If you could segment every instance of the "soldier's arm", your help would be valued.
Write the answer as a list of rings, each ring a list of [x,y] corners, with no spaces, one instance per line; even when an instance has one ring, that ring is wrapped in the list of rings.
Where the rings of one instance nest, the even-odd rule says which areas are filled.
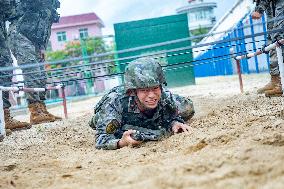
[[[101,107],[100,111],[97,112],[95,116],[96,124],[95,122],[96,130],[96,148],[101,149],[106,149],[111,150],[116,149],[118,148],[117,143],[118,143],[120,139],[115,137],[114,133],[119,129],[121,122],[121,115],[122,111],[117,99],[113,98],[109,98],[104,104],[103,107]]]
[[[192,100],[187,97],[184,97],[176,94],[172,94],[173,100],[175,103],[178,109],[178,114],[184,121],[188,121],[189,120],[193,117],[195,113],[194,106]]]
[[[162,95],[162,104],[164,104],[163,106],[164,118],[163,123],[164,121],[164,126],[167,130],[168,132],[172,132],[172,126],[174,122],[185,123],[185,122],[179,114],[178,106],[175,96],[170,91],[166,90],[165,89]]]

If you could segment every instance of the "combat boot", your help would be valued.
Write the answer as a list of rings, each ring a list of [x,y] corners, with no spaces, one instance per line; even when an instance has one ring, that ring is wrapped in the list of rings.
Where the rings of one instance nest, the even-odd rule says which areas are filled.
[[[265,92],[265,96],[268,97],[275,97],[282,96],[283,92],[281,82],[281,77],[279,76],[272,76],[271,82],[273,86],[273,89],[269,90],[266,90]]]
[[[45,103],[40,103],[40,107],[41,106],[44,113],[49,115],[50,116],[55,118],[55,120],[62,120],[62,118],[58,116],[56,116],[48,112],[46,107]]]
[[[33,124],[38,124],[43,123],[54,122],[55,120],[54,116],[52,116],[46,113],[45,112],[40,102],[36,102],[28,105],[30,113],[30,123]]]
[[[31,128],[31,124],[30,124],[26,122],[21,122],[16,120],[11,117],[10,112],[11,111],[7,108],[4,109],[4,113],[5,127],[6,131],[10,130],[12,131],[14,130],[27,129]]]
[[[273,90],[274,89],[274,85],[273,80],[277,80],[275,79],[280,78],[280,76],[271,76],[271,81],[263,87],[257,90],[257,93],[259,94],[263,94],[266,92],[264,91]]]

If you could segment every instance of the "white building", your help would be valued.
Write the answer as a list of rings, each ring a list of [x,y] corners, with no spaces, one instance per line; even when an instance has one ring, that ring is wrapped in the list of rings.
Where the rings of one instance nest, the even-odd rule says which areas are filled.
[[[213,27],[216,22],[216,18],[214,12],[214,7],[215,9],[218,5],[214,2],[205,2],[202,0],[188,0],[188,5],[178,8],[176,11],[178,14],[187,13],[188,17],[189,24],[189,28],[190,32],[194,35],[194,31],[199,29],[202,28],[207,30],[208,31]]]
[[[210,34],[209,36],[202,39],[203,40],[198,43],[201,44],[208,43],[220,40],[227,34],[225,31],[232,30],[242,18],[243,18],[252,10],[254,6],[252,1],[250,0],[239,0],[234,3],[233,7],[229,10],[224,15],[214,26],[209,32],[208,34]],[[206,47],[202,47],[196,48],[194,49],[196,53],[194,53],[194,57],[196,57],[205,50],[209,48],[209,46],[204,46]]]

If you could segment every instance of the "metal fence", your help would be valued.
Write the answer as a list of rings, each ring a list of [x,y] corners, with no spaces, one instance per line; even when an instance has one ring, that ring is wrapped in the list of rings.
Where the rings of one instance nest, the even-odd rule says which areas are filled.
[[[237,69],[235,64],[233,60],[229,56],[230,52],[230,48],[234,48],[234,52],[238,54],[243,54],[246,52],[256,51],[257,47],[261,47],[267,43],[266,28],[266,19],[264,15],[263,15],[261,20],[253,20],[249,12],[248,14],[237,23],[236,26],[229,31],[225,32],[219,40],[223,40],[228,42],[223,43],[219,43],[208,47],[208,50],[204,51],[193,59],[197,62],[201,61],[205,59],[211,59],[211,63],[200,65],[194,67],[195,75],[197,77],[202,77],[224,75],[231,75],[237,73]],[[241,66],[242,72],[247,74],[264,72],[269,70],[269,57],[266,53],[262,55],[258,56],[251,59],[245,59],[241,60]],[[229,40],[235,38],[240,38],[239,40],[233,41]],[[262,33],[265,35],[256,35]],[[225,56],[228,59],[224,59]]]

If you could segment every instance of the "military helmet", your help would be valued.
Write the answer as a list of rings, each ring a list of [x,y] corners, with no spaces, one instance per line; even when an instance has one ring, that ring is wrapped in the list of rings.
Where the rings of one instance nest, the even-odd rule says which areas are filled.
[[[166,85],[166,82],[164,74],[161,66],[158,61],[152,58],[139,58],[129,63],[125,70],[124,81],[125,86],[125,90],[128,91],[129,89],[133,89],[144,88],[153,87],[159,85]]]

